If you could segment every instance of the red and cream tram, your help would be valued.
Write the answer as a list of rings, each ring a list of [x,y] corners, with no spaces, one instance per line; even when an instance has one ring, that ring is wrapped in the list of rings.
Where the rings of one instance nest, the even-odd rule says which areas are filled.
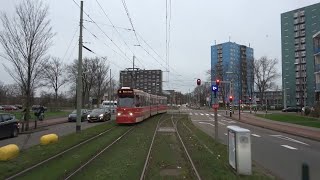
[[[142,121],[154,115],[167,112],[167,98],[162,96],[154,95],[149,94],[140,90],[134,89],[127,87],[123,87],[118,90],[118,101],[116,121],[118,124],[122,124],[135,123]]]

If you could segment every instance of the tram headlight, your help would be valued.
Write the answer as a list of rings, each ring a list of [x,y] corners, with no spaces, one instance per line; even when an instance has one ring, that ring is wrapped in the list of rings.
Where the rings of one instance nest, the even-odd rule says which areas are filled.
[[[118,112],[117,115],[120,116],[121,114],[122,113]]]
[[[131,112],[128,114],[131,116],[133,116],[133,113]]]

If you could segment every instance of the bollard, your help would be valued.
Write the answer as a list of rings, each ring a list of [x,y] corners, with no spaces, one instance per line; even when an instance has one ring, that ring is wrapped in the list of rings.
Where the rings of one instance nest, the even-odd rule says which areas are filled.
[[[19,147],[17,145],[13,144],[9,144],[9,145],[4,146],[0,148],[0,161],[5,161],[15,158],[17,155],[18,157],[19,151]]]
[[[40,139],[40,144],[42,145],[46,145],[52,143],[54,143],[58,141],[58,136],[55,134],[49,134],[42,136]]]
[[[302,165],[302,180],[309,180],[309,168],[308,164],[304,163]]]

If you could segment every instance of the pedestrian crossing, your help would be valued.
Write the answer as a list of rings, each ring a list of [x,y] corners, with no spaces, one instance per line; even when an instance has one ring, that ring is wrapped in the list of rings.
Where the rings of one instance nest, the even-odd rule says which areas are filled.
[[[214,116],[213,112],[212,114],[204,113],[194,113],[190,112],[189,114],[190,116],[194,115],[199,116],[197,115],[204,116]],[[216,115],[219,117],[221,117],[221,115],[219,114]]]

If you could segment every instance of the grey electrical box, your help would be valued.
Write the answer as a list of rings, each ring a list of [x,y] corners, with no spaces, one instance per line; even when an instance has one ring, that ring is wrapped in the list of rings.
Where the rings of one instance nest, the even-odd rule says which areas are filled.
[[[251,136],[250,130],[246,129],[236,126],[227,126],[228,132],[228,146],[229,162],[230,166],[234,168],[237,172],[239,174],[247,175],[251,175],[252,174],[252,170],[251,149],[251,141],[250,134]]]

